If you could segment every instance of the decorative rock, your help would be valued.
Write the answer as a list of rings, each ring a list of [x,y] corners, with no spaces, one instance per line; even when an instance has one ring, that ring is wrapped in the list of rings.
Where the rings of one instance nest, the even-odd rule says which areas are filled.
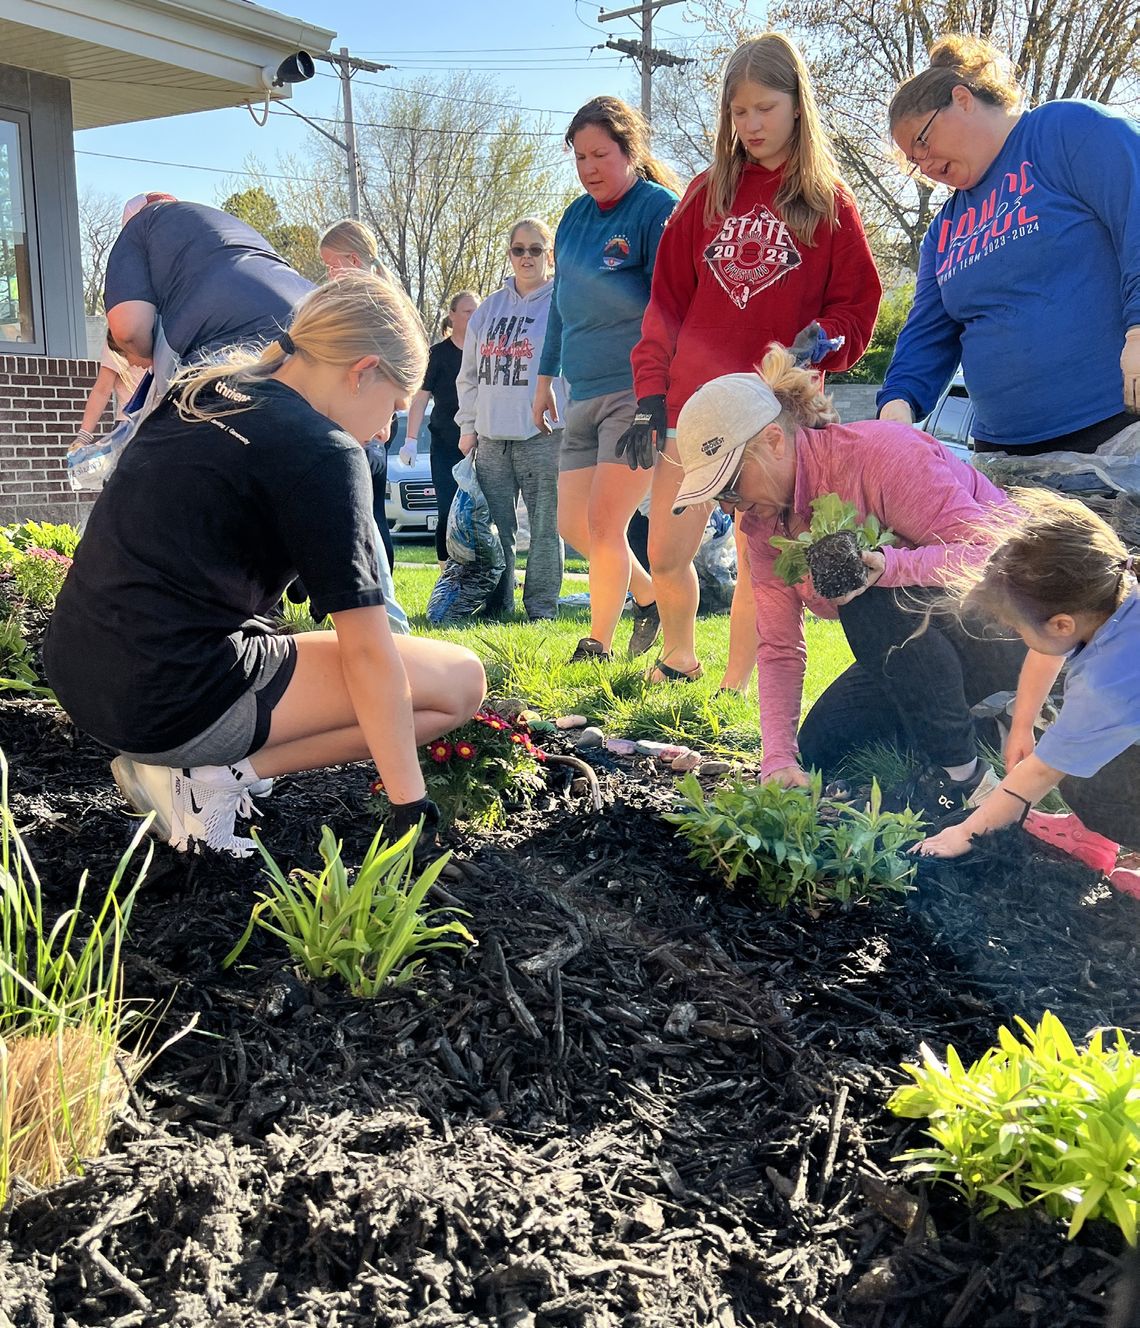
[[[668,1015],[664,1028],[665,1033],[677,1036],[686,1036],[690,1031],[698,1016],[697,1006],[690,1002],[682,1002],[674,1006]]]
[[[633,740],[622,738],[607,738],[604,745],[606,750],[615,755],[625,757],[634,756],[637,752],[637,744]]]
[[[716,776],[726,774],[731,770],[732,766],[730,762],[723,760],[709,760],[700,765],[698,773],[701,777],[708,776]]]
[[[542,720],[541,714],[535,710],[525,709],[518,714],[518,719],[530,726]]]
[[[581,748],[589,748],[602,746],[605,740],[605,735],[601,729],[594,727],[586,727],[577,735],[575,746]]]
[[[532,734],[541,734],[543,735],[555,733],[556,729],[555,724],[551,721],[539,719],[528,722],[527,727]]]
[[[674,745],[652,740],[636,740],[636,749],[639,754],[650,756],[659,757],[666,751],[671,751],[673,755],[678,755],[681,749]]]
[[[568,715],[556,718],[554,722],[557,729],[562,730],[581,728],[587,725],[588,722],[586,716],[576,715]]]
[[[676,772],[685,772],[693,770],[701,765],[701,758],[697,753],[690,750],[682,752],[679,756],[675,757],[671,763],[671,769]]]

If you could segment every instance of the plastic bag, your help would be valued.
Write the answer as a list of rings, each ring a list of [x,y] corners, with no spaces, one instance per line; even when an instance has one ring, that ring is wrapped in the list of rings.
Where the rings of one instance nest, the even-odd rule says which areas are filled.
[[[154,384],[154,374],[148,369],[141,379],[124,410],[124,416],[108,434],[69,452],[66,461],[69,482],[73,491],[100,491],[114,469],[123,450],[134,435],[145,415],[149,413],[149,402]]]
[[[710,613],[730,610],[737,579],[737,560],[732,517],[715,506],[710,514],[700,546],[694,559],[700,590],[700,611]]]
[[[474,454],[466,457],[452,469],[458,487],[448,519],[446,538],[448,561],[431,593],[426,612],[428,622],[434,626],[461,621],[473,616],[482,610],[505,570],[505,560],[500,537],[475,473]]]

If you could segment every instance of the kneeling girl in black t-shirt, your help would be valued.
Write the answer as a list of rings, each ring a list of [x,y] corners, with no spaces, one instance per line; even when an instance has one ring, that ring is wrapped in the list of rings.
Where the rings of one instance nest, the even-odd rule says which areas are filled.
[[[234,833],[236,817],[249,812],[250,785],[279,775],[372,757],[394,805],[392,830],[401,831],[435,810],[427,803],[416,747],[467,720],[482,701],[485,682],[478,658],[454,644],[391,636],[378,581],[370,473],[361,445],[386,431],[394,410],[404,408],[423,376],[427,346],[417,314],[401,290],[370,274],[348,274],[307,296],[289,329],[259,353],[234,350],[224,364],[187,370],[126,449],[94,508],[49,626],[44,653],[46,675],[66,711],[80,727],[121,754],[111,764],[117,784],[136,811],[156,813],[152,832],[182,850],[194,840],[244,857],[255,845]],[[286,586],[302,576],[317,619],[331,614],[336,631],[280,636],[270,615]]]

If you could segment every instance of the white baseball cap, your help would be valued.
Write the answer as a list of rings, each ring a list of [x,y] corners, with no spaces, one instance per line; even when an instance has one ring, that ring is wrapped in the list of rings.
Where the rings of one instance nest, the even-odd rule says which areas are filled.
[[[724,489],[739,468],[747,442],[780,416],[782,406],[761,375],[753,372],[725,375],[712,380],[698,389],[680,410],[676,431],[678,451],[684,477],[672,511],[677,515],[686,507],[711,500]]]
[[[137,195],[128,200],[123,209],[121,223],[123,227],[150,203],[158,201],[178,201],[173,195],[166,193],[152,192]]]

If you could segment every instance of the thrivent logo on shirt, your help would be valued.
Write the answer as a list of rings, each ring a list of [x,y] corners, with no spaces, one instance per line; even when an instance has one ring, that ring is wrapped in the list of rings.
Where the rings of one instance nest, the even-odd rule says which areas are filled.
[[[705,249],[704,257],[717,280],[737,307],[743,311],[751,298],[800,265],[802,257],[786,224],[766,206],[758,203],[746,215],[726,217],[716,237]]]
[[[629,257],[631,250],[628,238],[622,234],[616,234],[608,240],[603,249],[603,262],[604,266],[611,269],[619,267]]]

